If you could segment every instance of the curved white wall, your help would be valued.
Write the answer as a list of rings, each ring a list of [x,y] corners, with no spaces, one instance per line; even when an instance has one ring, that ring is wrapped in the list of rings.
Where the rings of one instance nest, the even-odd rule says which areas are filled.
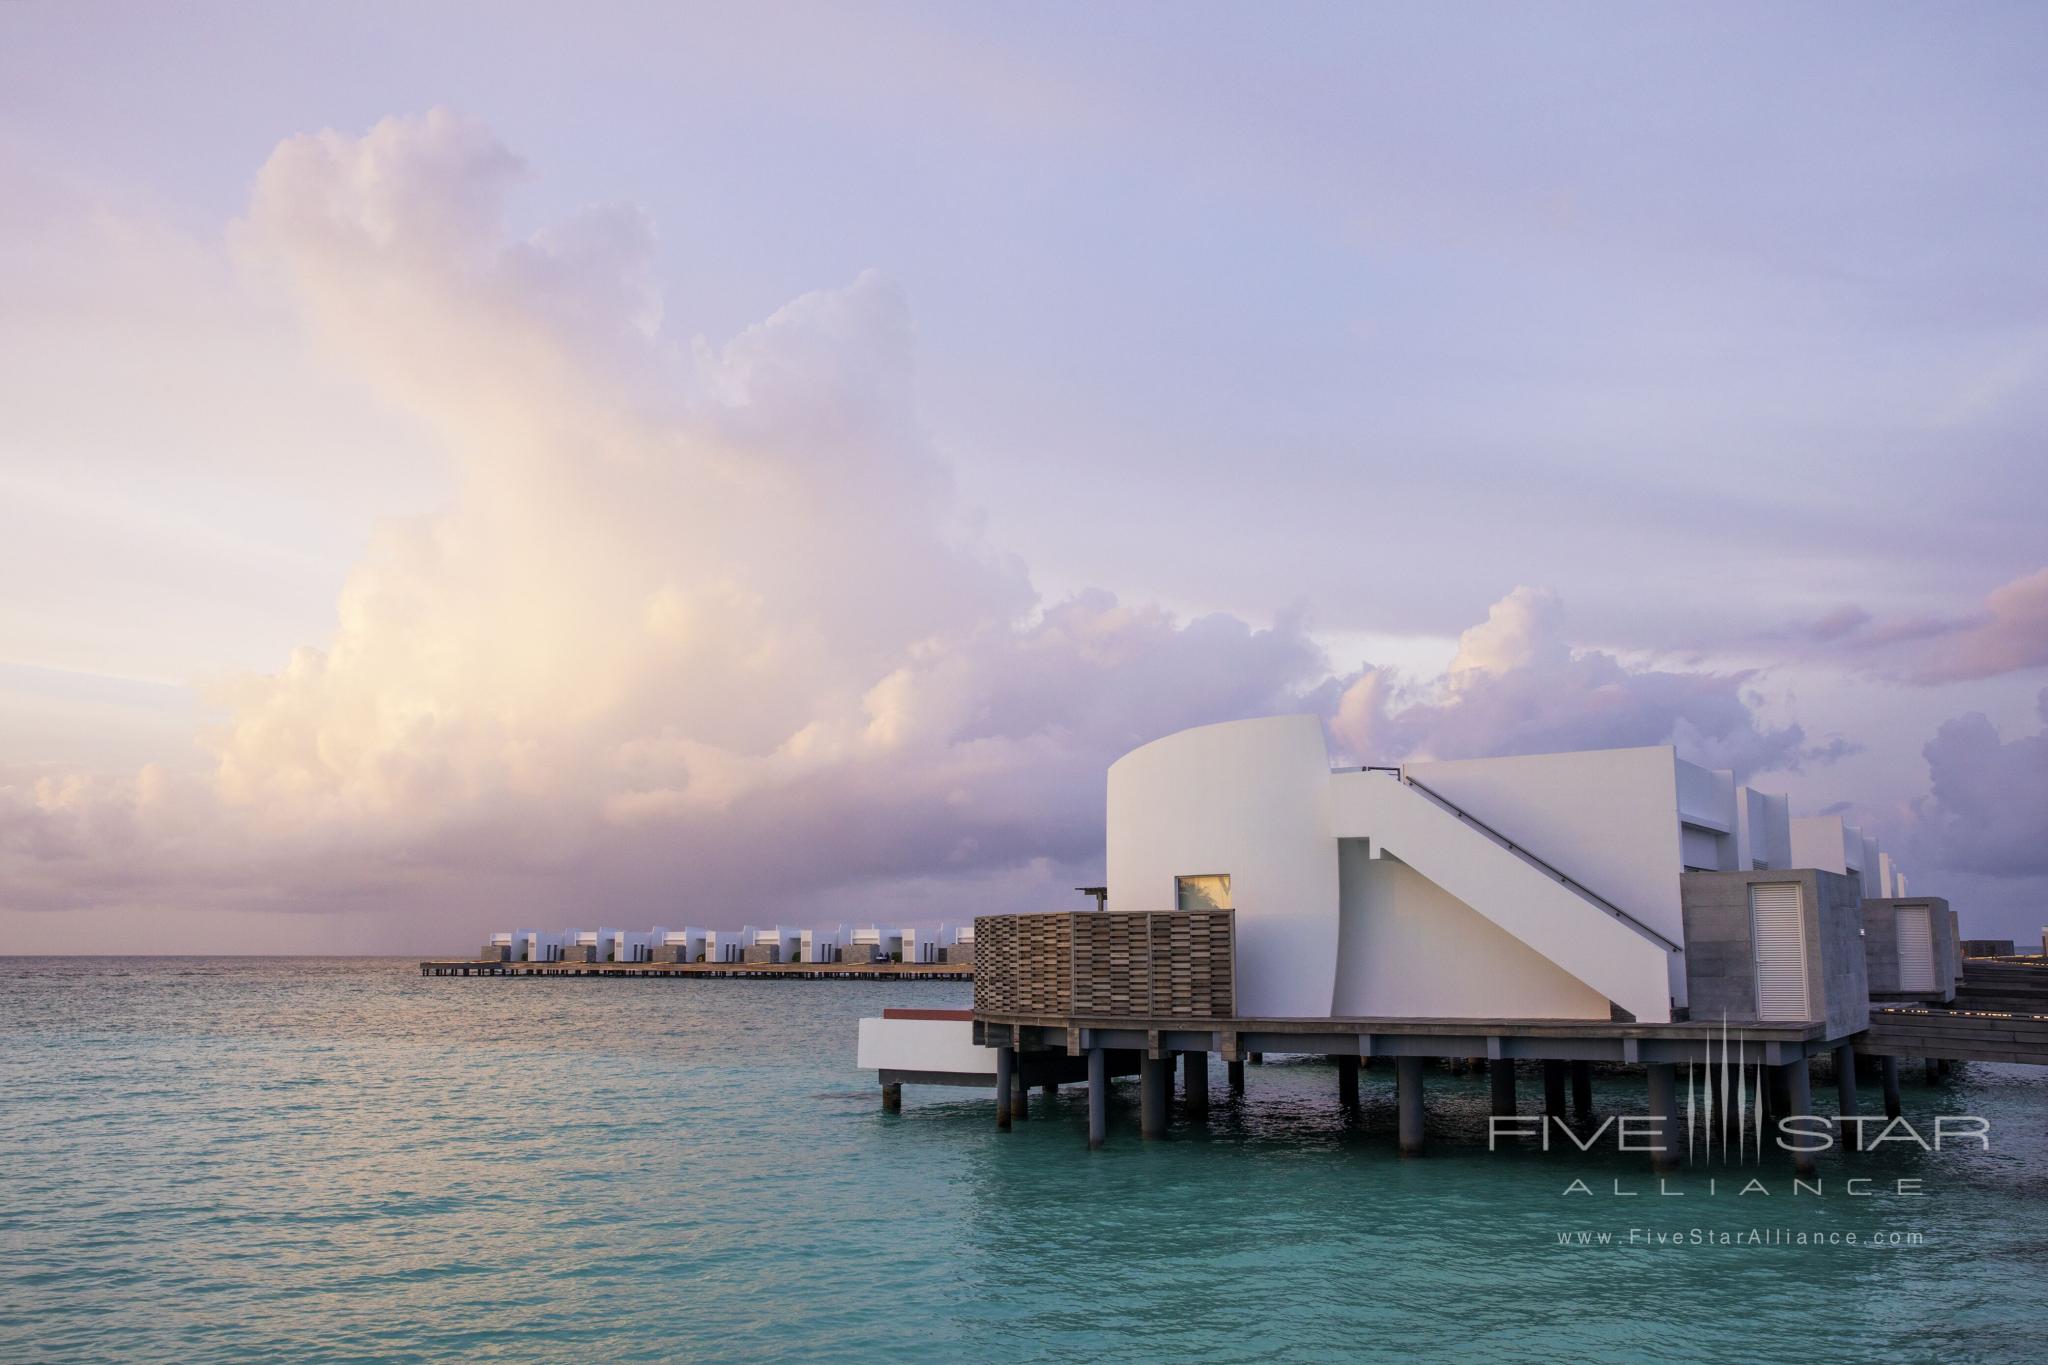
[[[1238,1012],[1241,1016],[1307,1018],[1330,1016],[1335,980],[1340,895],[1337,844],[1328,822],[1330,769],[1320,721],[1315,716],[1287,716],[1223,723],[1180,732],[1134,750],[1109,768],[1106,866],[1111,910],[1166,911],[1175,906],[1175,876],[1228,873],[1237,915]]]

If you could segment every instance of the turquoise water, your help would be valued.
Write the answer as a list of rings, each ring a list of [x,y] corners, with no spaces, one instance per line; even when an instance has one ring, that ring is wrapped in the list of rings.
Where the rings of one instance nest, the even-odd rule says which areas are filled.
[[[1637,1156],[1484,1153],[1484,1080],[1430,1075],[1431,1156],[1406,1162],[1394,1155],[1390,1073],[1367,1071],[1362,1120],[1347,1123],[1336,1106],[1334,1070],[1307,1060],[1253,1068],[1243,1102],[1219,1101],[1208,1126],[1142,1146],[1127,1082],[1105,1152],[1085,1151],[1083,1094],[1035,1104],[1031,1121],[999,1135],[986,1094],[911,1088],[902,1116],[882,1114],[871,1077],[853,1068],[854,1021],[887,1005],[964,1005],[961,984],[429,979],[396,960],[111,959],[58,963],[0,959],[0,1357],[8,1360],[435,1359],[1314,1360],[1383,1357],[1630,1360],[2037,1358],[2048,1234],[2048,1077],[2020,1068],[1967,1067],[1949,1084],[1908,1089],[1908,1116],[1976,1112],[1993,1120],[1993,1150],[1822,1159],[1826,1196],[1792,1198],[1785,1169],[1764,1169],[1772,1197],[1707,1197],[1704,1172],[1675,1179],[1686,1198],[1661,1198]],[[1559,1233],[1631,1229],[1918,1234],[1919,1246],[1561,1246]],[[1844,1175],[1922,1179],[1925,1197],[1850,1198],[1837,1191]],[[1618,1073],[1597,1085],[1601,1107],[1636,1112],[1640,1081]],[[1596,1195],[1561,1193],[1577,1177]]]

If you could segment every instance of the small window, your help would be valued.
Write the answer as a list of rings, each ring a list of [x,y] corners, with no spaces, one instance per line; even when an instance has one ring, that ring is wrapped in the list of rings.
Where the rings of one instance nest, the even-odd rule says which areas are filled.
[[[1230,874],[1206,874],[1176,877],[1176,909],[1183,910],[1233,909]]]

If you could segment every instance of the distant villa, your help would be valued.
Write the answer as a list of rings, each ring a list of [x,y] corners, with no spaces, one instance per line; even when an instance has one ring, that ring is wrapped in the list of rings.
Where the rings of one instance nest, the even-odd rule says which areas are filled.
[[[935,931],[910,927],[842,925],[828,929],[748,926],[736,932],[701,928],[671,929],[657,926],[644,933],[613,928],[548,930],[525,929],[492,933],[482,954],[486,962],[571,963],[641,963],[834,964],[865,965],[883,962],[972,966],[975,932],[972,925],[942,925]]]

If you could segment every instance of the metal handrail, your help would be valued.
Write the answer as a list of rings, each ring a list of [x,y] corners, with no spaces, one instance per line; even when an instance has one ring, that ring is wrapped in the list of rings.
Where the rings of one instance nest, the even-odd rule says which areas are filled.
[[[1620,921],[1674,953],[1683,953],[1683,948],[1588,887],[1455,804],[1441,794],[1414,778],[1399,766],[1367,766],[1360,771],[1393,773],[1402,784],[1413,788],[1465,823]]]

